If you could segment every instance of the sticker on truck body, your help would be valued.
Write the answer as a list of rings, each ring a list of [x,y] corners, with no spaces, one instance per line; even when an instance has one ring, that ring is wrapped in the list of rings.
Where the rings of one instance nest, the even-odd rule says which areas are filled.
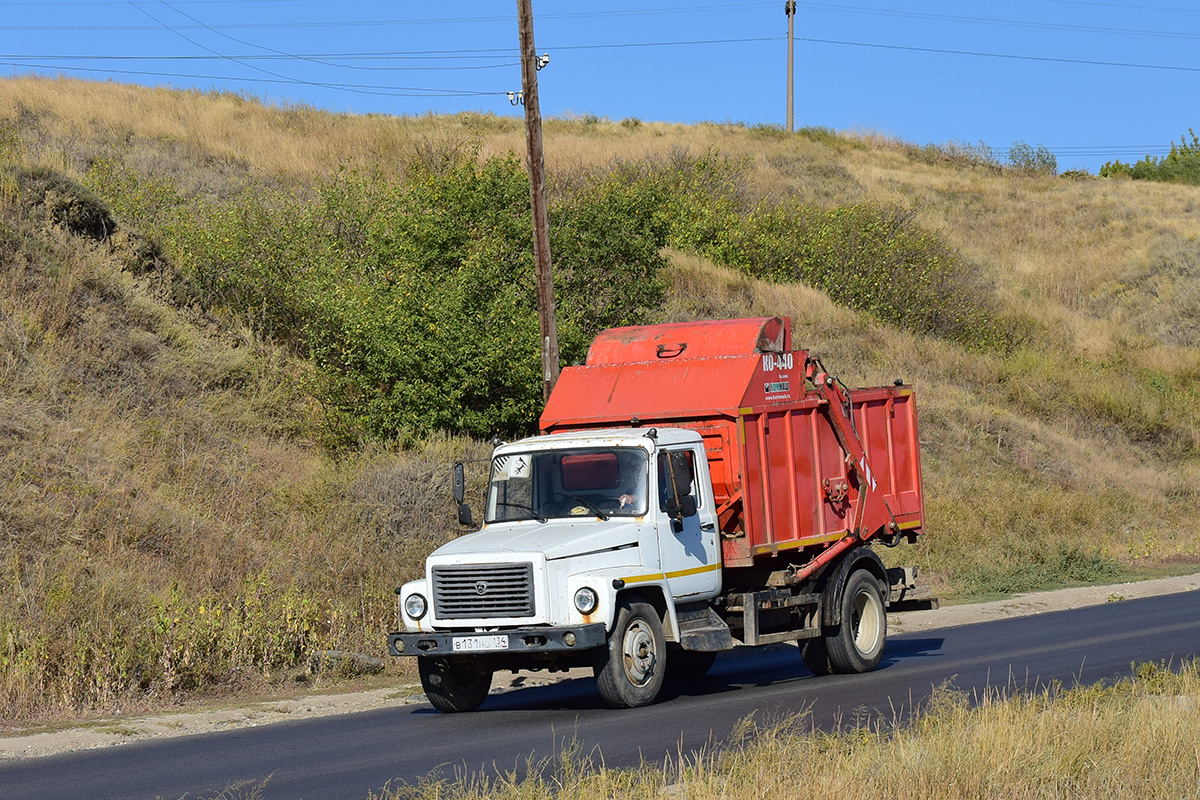
[[[526,455],[519,455],[515,456],[500,456],[495,459],[493,470],[493,480],[500,479],[527,478],[530,474],[530,457]]]
[[[792,352],[786,353],[764,353],[762,357],[762,367],[764,372],[770,372],[780,370],[789,370],[793,368],[794,362],[794,357]]]

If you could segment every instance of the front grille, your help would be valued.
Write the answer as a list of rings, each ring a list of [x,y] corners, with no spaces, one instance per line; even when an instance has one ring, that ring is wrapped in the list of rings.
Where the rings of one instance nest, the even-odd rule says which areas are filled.
[[[432,572],[434,611],[438,619],[493,618],[514,618],[531,617],[535,614],[532,563],[518,564],[486,564],[434,566]]]

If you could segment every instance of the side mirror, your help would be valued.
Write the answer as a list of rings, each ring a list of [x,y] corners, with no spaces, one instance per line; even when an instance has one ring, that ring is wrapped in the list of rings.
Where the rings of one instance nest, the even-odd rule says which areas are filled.
[[[688,495],[680,499],[680,510],[681,514],[684,518],[695,516],[698,512],[696,497]]]
[[[683,532],[683,522],[685,518],[695,516],[698,512],[696,500],[692,495],[686,495],[677,500],[668,498],[665,509],[671,520],[672,531],[677,534]]]
[[[463,462],[456,462],[453,468],[453,494],[455,501],[461,507],[464,502],[465,494],[465,474]],[[462,510],[460,507],[460,520],[462,515]]]
[[[470,527],[474,524],[470,507],[464,503],[459,503],[458,508],[458,521],[461,526]]]
[[[667,498],[665,510],[669,517],[676,518],[684,518],[694,516],[698,513],[697,502],[694,496],[686,495],[677,500],[674,498]]]

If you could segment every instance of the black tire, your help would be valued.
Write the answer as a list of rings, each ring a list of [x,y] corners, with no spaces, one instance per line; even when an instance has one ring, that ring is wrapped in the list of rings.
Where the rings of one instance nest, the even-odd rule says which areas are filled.
[[[718,652],[712,651],[694,651],[686,650],[675,644],[669,644],[667,648],[667,656],[666,679],[672,681],[685,681],[698,680],[708,673],[715,661]]]
[[[828,652],[824,638],[818,635],[817,637],[806,639],[799,641],[799,650],[805,666],[816,676],[830,675],[831,669]]]
[[[886,642],[887,621],[882,592],[878,581],[870,572],[860,569],[851,574],[844,587],[840,598],[841,624],[824,637],[831,668],[835,673],[863,673],[875,669],[881,661]]]
[[[639,601],[631,602],[623,601],[618,608],[616,619],[607,645],[601,652],[594,666],[594,671],[599,692],[609,706],[619,708],[629,708],[647,705],[655,700],[663,683],[666,666],[666,645],[659,616],[650,604]]]
[[[482,669],[471,658],[418,657],[417,661],[422,685],[429,702],[439,711],[449,713],[474,711],[484,702],[492,685],[493,671]]]

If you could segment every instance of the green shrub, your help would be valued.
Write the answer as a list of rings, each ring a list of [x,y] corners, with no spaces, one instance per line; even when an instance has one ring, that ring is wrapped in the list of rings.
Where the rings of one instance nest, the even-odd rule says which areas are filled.
[[[194,201],[191,206],[181,207],[165,238],[185,275],[199,295],[197,299],[206,307],[242,323],[260,334],[296,344],[312,316],[314,274],[327,266],[312,231],[312,211],[296,196],[254,188],[222,201]]]
[[[826,209],[793,202],[762,205],[736,220],[738,224],[721,231],[699,249],[717,262],[739,268],[756,277],[783,282],[799,281],[827,292],[834,301],[871,315],[880,320],[919,333],[936,335],[971,347],[1002,346],[1010,338],[993,309],[989,291],[971,268],[935,234],[915,224],[915,211],[865,204]]]
[[[1037,173],[1046,173],[1052,175],[1057,175],[1058,169],[1056,156],[1042,144],[1034,147],[1022,141],[1012,143],[1008,156],[1009,163],[1015,168],[1022,171]]]
[[[752,203],[747,196],[749,162],[709,151],[697,156],[677,150],[657,161],[617,164],[616,173],[628,184],[646,184],[648,194],[643,213],[649,213],[655,197],[659,205],[655,212],[665,223],[671,246],[741,270],[754,277],[781,282],[802,282],[827,292],[834,301],[914,332],[936,335],[971,347],[1001,347],[1019,334],[997,311],[988,285],[935,233],[921,228],[914,212],[896,207],[862,204],[823,208],[789,199]]]
[[[157,224],[181,205],[183,200],[168,178],[161,175],[148,175],[134,169],[115,157],[107,156],[92,160],[84,179],[85,185],[97,194],[103,196],[114,214],[121,219],[124,225],[136,228],[145,228]]]
[[[293,344],[313,360],[319,374],[310,388],[325,407],[334,439],[351,442],[361,437],[391,439],[434,430],[462,431],[485,437],[531,431],[543,399],[527,176],[517,157],[493,158],[480,164],[473,154],[450,153],[441,158],[415,161],[404,178],[344,171],[332,176],[309,198],[258,189],[179,221],[172,242],[208,305],[245,320],[262,333]],[[552,255],[556,276],[560,346],[564,363],[583,357],[591,337],[601,328],[643,322],[658,305],[664,290],[657,277],[666,236],[655,188],[600,177],[551,207]]]
[[[1128,177],[1132,179],[1182,183],[1200,186],[1200,137],[1189,127],[1190,143],[1186,137],[1181,137],[1178,144],[1172,144],[1170,152],[1162,158],[1147,155],[1141,160],[1132,164],[1128,164],[1118,161],[1107,162],[1101,168],[1099,173],[1101,177]]]
[[[1069,584],[1097,584],[1121,578],[1122,570],[1117,562],[1097,548],[1091,548],[1067,542],[1053,543],[1039,540],[1021,541],[1013,539],[1002,544],[1002,556],[993,563],[967,568],[956,575],[956,583],[965,594],[976,596],[1005,595],[1031,591]]]

